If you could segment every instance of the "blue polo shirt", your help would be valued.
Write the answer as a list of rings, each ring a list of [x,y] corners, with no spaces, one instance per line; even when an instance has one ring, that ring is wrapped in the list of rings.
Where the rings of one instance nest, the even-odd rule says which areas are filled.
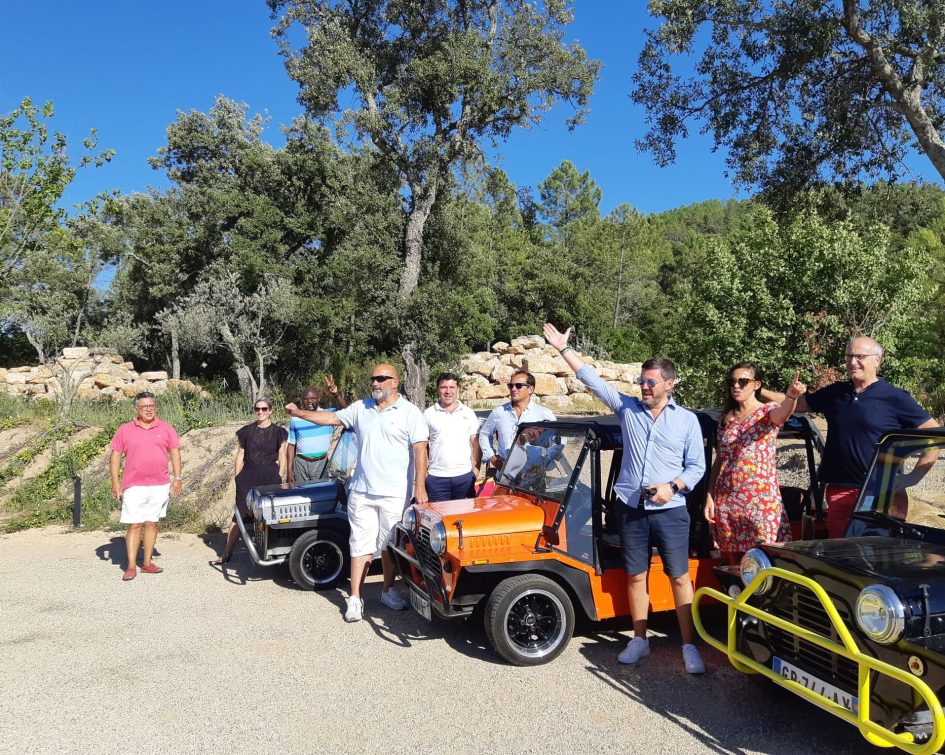
[[[820,472],[821,480],[825,483],[858,487],[863,487],[878,442],[885,433],[896,430],[915,428],[932,418],[929,413],[922,408],[908,392],[889,383],[881,377],[857,395],[851,380],[832,384],[805,396],[810,410],[824,414],[828,424],[828,431]]]
[[[655,421],[650,410],[639,398],[622,394],[600,377],[590,365],[585,365],[575,373],[577,378],[620,417],[624,449],[620,473],[614,488],[620,500],[631,506],[636,506],[639,502],[643,486],[647,484],[668,483],[678,477],[684,481],[687,490],[692,490],[703,476],[706,468],[704,444],[698,420],[694,413],[680,406],[671,398]],[[680,491],[663,505],[646,502],[645,509],[652,510],[684,506],[687,500]]]
[[[483,460],[487,460],[496,454],[504,458],[508,458],[510,450],[518,431],[519,423],[543,421],[553,421],[557,418],[549,409],[539,404],[532,397],[520,416],[516,413],[510,401],[496,408],[489,414],[479,431],[479,441]],[[494,445],[493,436],[498,436]]]

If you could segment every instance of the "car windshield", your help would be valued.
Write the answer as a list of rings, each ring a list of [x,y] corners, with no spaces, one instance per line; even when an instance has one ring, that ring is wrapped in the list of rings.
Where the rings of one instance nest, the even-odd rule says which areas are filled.
[[[503,467],[495,479],[498,484],[557,501],[562,502],[584,444],[586,431],[575,429],[528,427],[520,430]]]
[[[355,433],[351,430],[344,430],[339,437],[332,452],[326,472],[327,477],[345,480],[350,478],[357,464],[358,452]]]
[[[945,437],[898,437],[882,443],[857,509],[858,512],[878,512],[916,525],[945,530]]]

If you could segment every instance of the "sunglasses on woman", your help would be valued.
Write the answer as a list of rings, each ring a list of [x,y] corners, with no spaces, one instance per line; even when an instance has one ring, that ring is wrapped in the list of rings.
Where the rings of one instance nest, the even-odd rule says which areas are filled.
[[[740,388],[744,389],[748,384],[756,381],[756,378],[741,377],[739,378],[730,378],[728,382],[730,387],[735,387],[736,385]]]
[[[262,413],[266,412],[271,411],[270,407],[264,406],[254,406],[254,413]]]

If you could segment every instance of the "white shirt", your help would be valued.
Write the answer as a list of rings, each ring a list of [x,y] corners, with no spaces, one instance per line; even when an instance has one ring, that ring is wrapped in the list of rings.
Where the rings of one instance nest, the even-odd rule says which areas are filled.
[[[430,437],[428,474],[440,477],[453,477],[463,475],[472,471],[471,453],[471,438],[479,432],[479,422],[474,411],[458,401],[456,408],[451,412],[436,403],[425,410],[424,416],[429,426]]]
[[[429,437],[428,427],[421,411],[401,395],[394,404],[381,411],[377,410],[376,401],[372,398],[360,400],[339,411],[335,415],[346,428],[355,429],[359,453],[357,466],[352,481],[352,490],[387,497],[403,497],[405,501],[411,496],[413,482],[413,444],[427,441]]]

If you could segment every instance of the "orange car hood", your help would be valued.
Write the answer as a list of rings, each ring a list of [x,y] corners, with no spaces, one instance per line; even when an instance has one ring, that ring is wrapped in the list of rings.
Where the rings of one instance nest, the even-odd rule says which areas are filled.
[[[422,523],[432,525],[434,517],[442,519],[449,531],[457,520],[463,520],[463,532],[468,537],[484,536],[527,531],[540,531],[544,522],[544,513],[540,507],[526,498],[514,495],[500,495],[443,502],[430,503],[418,511]]]

